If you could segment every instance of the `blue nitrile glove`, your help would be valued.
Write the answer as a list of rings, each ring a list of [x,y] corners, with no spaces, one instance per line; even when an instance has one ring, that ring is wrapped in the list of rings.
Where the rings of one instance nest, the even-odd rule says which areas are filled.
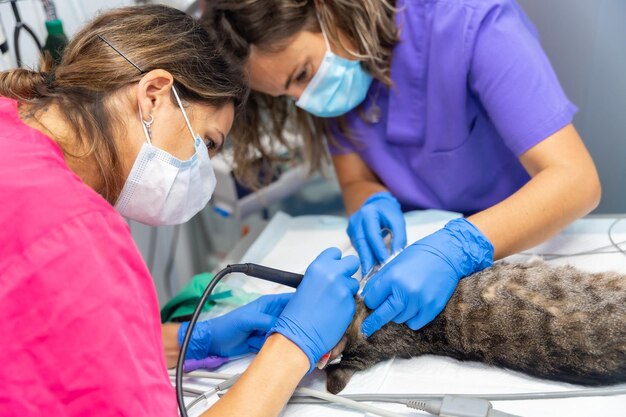
[[[384,263],[390,255],[389,251],[384,244],[382,231],[383,227],[392,231],[391,253],[395,254],[404,248],[407,242],[405,220],[399,202],[388,192],[379,192],[369,197],[357,212],[350,217],[347,232],[360,258],[362,276],[366,275],[374,265]]]
[[[340,250],[336,248],[329,248],[322,252],[308,268],[293,298],[284,309],[270,333],[278,332],[292,341],[306,354],[310,362],[310,372],[323,355],[330,351],[341,339],[352,319],[355,311],[355,305],[354,296],[359,288],[359,282],[351,276],[358,270],[358,259],[354,256],[348,256],[342,259]]]
[[[267,333],[275,324],[278,317],[294,294],[289,292],[288,294],[266,295],[248,304],[219,317],[197,323],[193,332],[186,355],[186,359],[201,359],[211,356],[231,357],[259,351],[263,344]],[[179,329],[178,334],[179,346],[182,344],[189,322],[184,322]]]
[[[456,219],[447,223],[444,228],[416,242],[409,246],[385,266],[366,284],[362,294],[365,304],[374,311],[362,324],[362,333],[368,337],[390,321],[407,324],[411,329],[416,330],[424,326],[434,319],[444,308],[461,278],[493,265],[493,247],[489,240],[473,225],[465,219]]]

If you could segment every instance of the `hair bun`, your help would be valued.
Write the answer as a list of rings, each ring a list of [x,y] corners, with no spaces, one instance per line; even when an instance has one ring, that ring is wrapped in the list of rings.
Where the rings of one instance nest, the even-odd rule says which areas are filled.
[[[53,72],[41,72],[42,77],[45,84],[48,89],[51,90],[54,88],[56,81],[56,74]]]
[[[49,95],[51,88],[55,81],[54,74],[34,71],[20,68],[0,73],[0,95],[6,97],[22,102],[35,100]]]

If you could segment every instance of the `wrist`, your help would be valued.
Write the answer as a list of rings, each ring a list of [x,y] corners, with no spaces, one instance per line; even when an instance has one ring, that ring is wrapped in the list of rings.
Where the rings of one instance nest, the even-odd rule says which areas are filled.
[[[482,270],[493,265],[493,259],[494,249],[492,244],[489,240],[477,227],[467,220],[463,218],[458,218],[447,223],[444,229],[448,230],[451,236],[455,241],[454,246],[459,250],[461,259],[460,266],[461,272],[463,277]]]
[[[494,246],[483,232],[471,222],[464,218],[454,220],[448,223],[448,228],[452,231],[463,246],[467,255],[471,257],[475,269],[473,272],[479,271],[493,265],[494,259]]]
[[[207,320],[208,321],[197,322],[193,330],[193,332],[185,357],[187,359],[203,359],[210,356],[211,348],[210,350],[212,328],[211,321]],[[186,332],[190,322],[183,322],[178,329],[178,341],[180,346],[182,346]]]
[[[287,317],[281,316],[271,330],[269,335],[279,334],[288,340],[299,348],[307,358],[309,362],[309,367],[308,372],[312,371],[318,361],[324,353],[319,353],[318,354],[315,341],[311,340],[307,332],[301,330],[299,325]]]
[[[261,351],[270,352],[276,356],[281,358],[282,366],[295,372],[301,377],[308,373],[310,368],[310,362],[306,353],[295,343],[287,337],[279,333],[274,333],[268,337]]]
[[[162,334],[163,344],[167,367],[171,368],[175,366],[177,361],[180,350],[180,344],[178,341],[178,332],[181,324],[175,323],[163,323],[162,326]]]
[[[475,226],[470,222],[463,218],[459,218],[451,221],[446,224],[444,228],[416,242],[415,245],[425,245],[436,251],[438,256],[446,260],[455,270],[459,279],[484,269],[493,265],[493,246],[486,236]]]
[[[385,190],[381,191],[379,191],[371,195],[367,198],[363,204],[363,206],[379,200],[387,200],[398,201],[392,195],[389,191]]]

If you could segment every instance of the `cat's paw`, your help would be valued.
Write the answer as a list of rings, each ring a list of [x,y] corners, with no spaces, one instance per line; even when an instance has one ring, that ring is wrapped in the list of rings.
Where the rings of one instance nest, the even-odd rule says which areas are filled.
[[[339,365],[333,365],[329,366],[326,370],[327,375],[327,379],[326,386],[328,391],[333,394],[337,394],[343,390],[346,386],[352,377],[355,371],[354,369],[342,367],[340,363]]]

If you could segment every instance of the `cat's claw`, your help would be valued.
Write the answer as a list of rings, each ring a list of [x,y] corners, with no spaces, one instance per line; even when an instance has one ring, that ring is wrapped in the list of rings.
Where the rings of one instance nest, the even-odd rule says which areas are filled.
[[[324,355],[317,364],[316,367],[321,370],[325,369],[327,366],[332,365],[338,364],[341,362],[342,356],[341,354],[333,359],[329,360],[331,356],[329,352],[328,354]]]

